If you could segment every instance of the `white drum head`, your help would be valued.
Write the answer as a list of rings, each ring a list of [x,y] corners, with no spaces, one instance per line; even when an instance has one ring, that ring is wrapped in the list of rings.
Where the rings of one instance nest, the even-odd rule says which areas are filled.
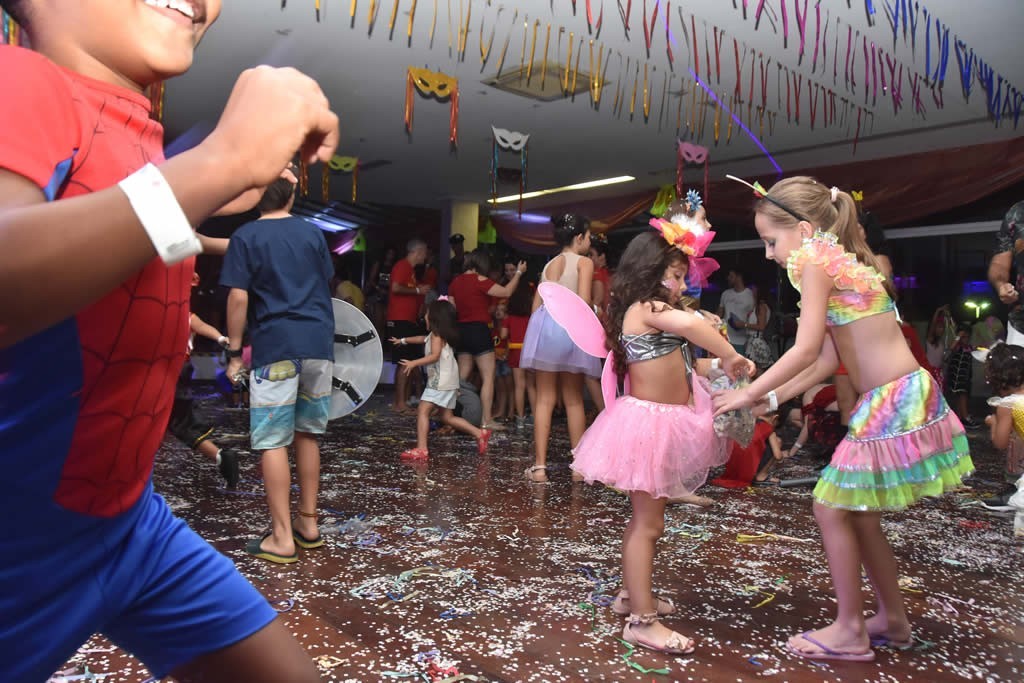
[[[344,301],[332,299],[335,323],[333,387],[329,417],[333,420],[354,412],[371,396],[379,381],[383,364],[383,350],[380,338],[372,323],[359,309]]]

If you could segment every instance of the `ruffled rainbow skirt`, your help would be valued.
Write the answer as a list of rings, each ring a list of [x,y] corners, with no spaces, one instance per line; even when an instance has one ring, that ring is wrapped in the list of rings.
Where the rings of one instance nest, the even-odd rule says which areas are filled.
[[[836,449],[829,465],[824,470],[814,490],[815,501],[830,507],[861,511],[900,510],[927,496],[938,496],[963,484],[962,479],[975,471],[963,425],[950,409],[933,377],[922,368],[914,372],[866,392],[852,410],[848,434]]]

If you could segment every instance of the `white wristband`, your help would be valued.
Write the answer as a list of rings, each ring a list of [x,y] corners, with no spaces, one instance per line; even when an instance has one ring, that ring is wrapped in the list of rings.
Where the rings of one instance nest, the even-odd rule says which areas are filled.
[[[202,245],[161,172],[152,164],[148,164],[120,182],[119,186],[128,198],[133,209],[161,259],[169,266],[202,252]]]
[[[711,361],[711,369],[720,369],[721,365],[721,359],[719,358],[713,358]]]
[[[773,389],[766,394],[769,404],[769,412],[776,412],[778,409],[778,400],[776,392]]]
[[[802,449],[803,445],[799,442],[795,442],[792,447],[791,450],[791,454],[795,454],[797,453]]]

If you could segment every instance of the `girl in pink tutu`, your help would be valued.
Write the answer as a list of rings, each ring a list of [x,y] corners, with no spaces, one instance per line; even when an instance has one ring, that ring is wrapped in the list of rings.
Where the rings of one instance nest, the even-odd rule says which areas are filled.
[[[613,281],[610,305],[604,328],[618,378],[627,382],[627,394],[610,403],[586,432],[574,452],[573,470],[589,482],[596,481],[629,493],[633,511],[623,538],[622,571],[624,588],[611,608],[627,618],[622,637],[626,641],[659,652],[676,655],[692,652],[694,641],[668,629],[658,619],[676,611],[670,601],[657,599],[651,589],[656,543],[663,533],[666,502],[690,494],[705,482],[709,469],[726,462],[729,450],[726,439],[715,434],[712,421],[712,408],[707,379],[691,375],[686,346],[689,341],[719,356],[718,364],[732,377],[755,371],[752,363],[740,356],[715,328],[697,314],[673,308],[685,288],[691,257],[701,253],[712,235],[691,216],[688,227],[656,220],[663,233],[649,232],[637,236],[627,247]],[[701,361],[703,370],[711,369],[711,361]],[[698,232],[709,236],[701,240]]]
[[[871,645],[907,649],[914,645],[899,586],[896,559],[879,523],[883,510],[901,510],[925,496],[936,496],[960,485],[973,468],[964,429],[946,403],[932,375],[921,367],[909,348],[898,321],[889,284],[861,234],[853,197],[834,187],[830,189],[807,177],[793,177],[777,183],[769,192],[756,184],[755,226],[766,247],[766,258],[786,267],[791,283],[801,294],[801,312],[795,345],[753,383],[741,389],[715,395],[717,413],[758,404],[769,411],[833,374],[841,360],[860,398],[851,413],[848,433],[838,446],[814,489],[814,507],[832,577],[837,604],[836,620],[827,627],[793,636],[787,646],[794,655],[814,659],[870,661],[876,657]],[[863,567],[875,592],[878,604],[874,617],[864,620],[861,575]]]

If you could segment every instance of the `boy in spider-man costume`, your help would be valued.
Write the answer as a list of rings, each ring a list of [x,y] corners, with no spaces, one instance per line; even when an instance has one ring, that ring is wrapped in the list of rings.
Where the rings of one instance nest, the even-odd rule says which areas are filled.
[[[0,558],[0,682],[43,681],[94,632],[101,632],[140,658],[157,678],[173,674],[178,681],[313,681],[319,678],[314,666],[259,593],[221,556],[172,514],[150,483],[153,457],[166,428],[189,334],[189,292],[195,254],[202,245],[190,228],[217,211],[248,210],[298,150],[308,160],[329,160],[337,143],[337,121],[317,84],[294,70],[262,67],[241,74],[217,128],[202,144],[165,162],[161,126],[150,119],[145,87],[190,68],[195,45],[220,12],[220,0],[0,0],[0,6],[18,20],[35,51],[0,46],[0,315],[0,467],[10,485],[0,500]]]

